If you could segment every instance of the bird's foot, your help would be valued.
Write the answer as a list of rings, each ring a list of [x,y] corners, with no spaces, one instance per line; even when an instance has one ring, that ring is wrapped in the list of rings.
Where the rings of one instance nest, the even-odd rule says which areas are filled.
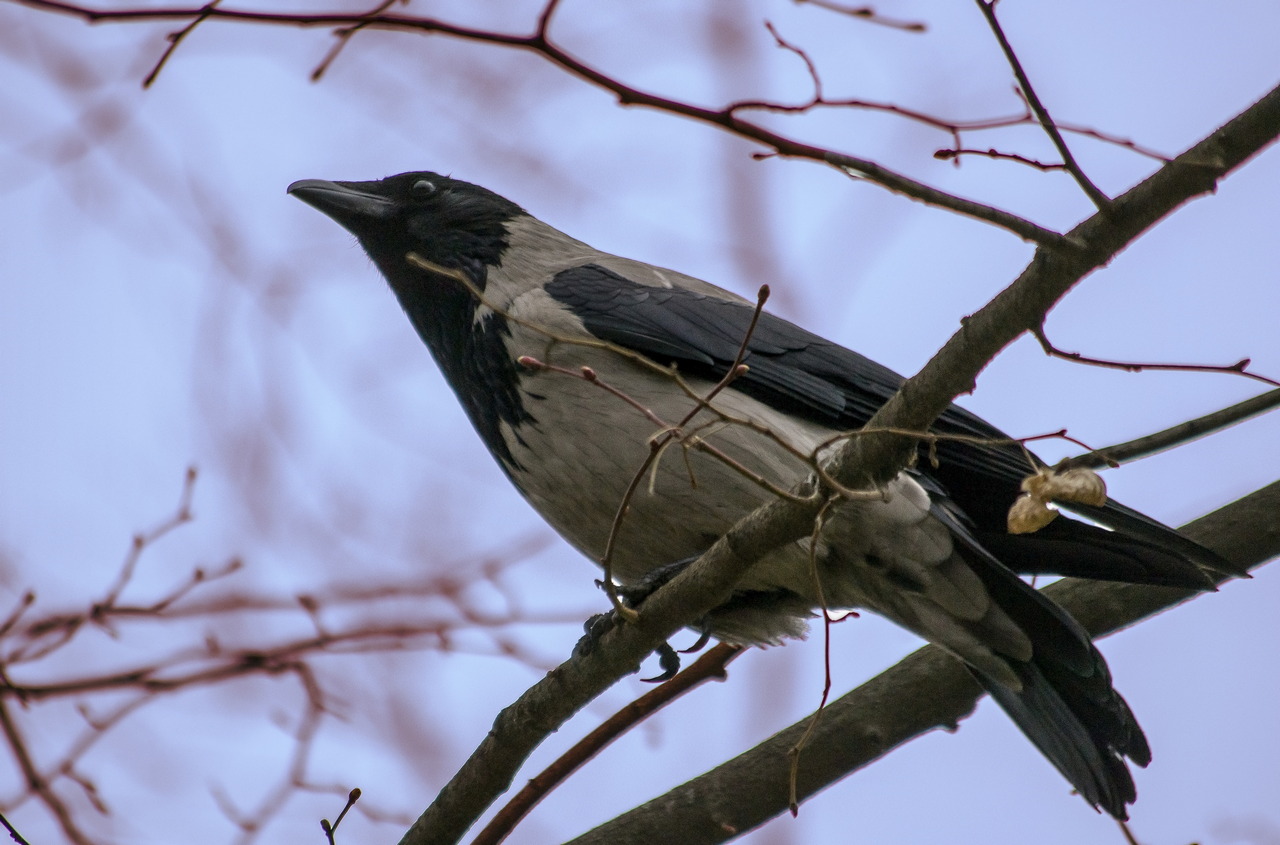
[[[619,609],[593,616],[584,622],[584,635],[574,647],[575,657],[592,652],[601,638],[610,630],[628,621],[628,614],[634,614],[643,602],[687,567],[695,558],[690,558],[652,570],[640,580],[632,584],[615,586],[616,594],[621,604]],[[693,647],[679,652],[665,642],[655,649],[662,672],[657,676],[643,680],[656,683],[668,680],[681,669],[680,653],[688,653],[699,650],[708,642],[710,636],[704,633]]]

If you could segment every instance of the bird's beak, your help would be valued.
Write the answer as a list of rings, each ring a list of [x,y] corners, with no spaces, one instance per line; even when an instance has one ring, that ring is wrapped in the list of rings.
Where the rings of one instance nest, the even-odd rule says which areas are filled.
[[[389,198],[363,190],[352,183],[341,183],[323,180],[307,179],[294,182],[288,187],[287,192],[319,210],[353,233],[358,234],[369,222],[387,218],[393,213],[395,205]]]

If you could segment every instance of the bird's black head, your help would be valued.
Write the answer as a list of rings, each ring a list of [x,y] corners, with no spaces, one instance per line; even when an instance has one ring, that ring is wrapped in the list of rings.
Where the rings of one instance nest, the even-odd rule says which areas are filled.
[[[288,192],[328,215],[354,235],[387,280],[413,326],[429,348],[486,444],[509,474],[520,468],[502,436],[502,423],[514,427],[532,419],[519,394],[517,367],[504,342],[510,336],[505,317],[493,311],[476,320],[480,300],[450,271],[462,271],[477,289],[484,291],[490,268],[500,265],[509,240],[507,223],[525,213],[519,206],[484,188],[430,172],[413,172],[367,182],[298,181],[289,186]],[[407,259],[412,252],[444,271],[425,268]]]
[[[410,172],[375,181],[362,182],[298,181],[289,186],[288,192],[328,215],[354,235],[393,285],[422,273],[406,261],[406,255],[412,252],[444,268],[464,270],[475,284],[483,289],[486,267],[499,264],[507,243],[506,223],[525,212],[516,204],[482,187],[431,172]]]

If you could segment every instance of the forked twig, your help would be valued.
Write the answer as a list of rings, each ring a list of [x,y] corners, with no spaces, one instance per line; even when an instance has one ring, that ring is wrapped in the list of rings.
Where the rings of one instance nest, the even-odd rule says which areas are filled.
[[[319,82],[328,69],[351,40],[356,33],[368,26],[369,21],[384,13],[397,3],[408,4],[408,0],[384,0],[366,14],[367,21],[356,23],[346,27],[334,28],[333,33],[336,40],[326,55],[312,72],[310,76],[312,82]]]
[[[209,18],[213,13],[220,0],[211,0],[203,9],[198,12],[191,22],[180,30],[169,33],[165,38],[170,42],[151,70],[144,79],[142,85],[143,89],[149,89],[156,80],[160,72],[185,38],[199,25]]]
[[[741,341],[733,362],[719,382],[711,388],[701,402],[697,403],[675,427],[650,440],[650,451],[641,467],[637,469],[623,496],[615,513],[601,561],[604,574],[603,581],[606,593],[617,612],[624,618],[634,621],[637,617],[636,611],[626,606],[618,595],[612,576],[612,562],[623,521],[641,481],[659,457],[664,447],[673,440],[676,431],[682,430],[722,391],[734,380],[744,373],[743,362],[751,339],[769,294],[769,289],[767,285],[760,287],[757,303],[750,322]]]
[[[1105,213],[1110,208],[1112,200],[1093,184],[1075,159],[1057,126],[1036,94],[1024,69],[996,17],[995,7],[998,0],[975,0],[998,42],[1017,80],[1021,94],[1062,158],[1065,168],[1070,172],[1082,189],[1099,210]]]
[[[638,89],[588,64],[558,45],[549,34],[550,15],[558,7],[558,0],[545,3],[533,34],[517,34],[470,27],[435,18],[388,14],[348,13],[294,14],[281,12],[227,9],[210,5],[196,8],[160,7],[106,10],[63,0],[20,0],[25,6],[75,15],[91,22],[190,19],[214,19],[277,26],[378,28],[385,30],[438,34],[467,41],[532,52],[559,69],[615,96],[624,105],[646,107],[713,126],[767,147],[772,155],[825,163],[850,176],[874,182],[891,191],[995,225],[1046,248],[1064,254],[1074,254],[1076,246],[1061,234],[994,206],[962,198],[906,176],[871,160],[822,147],[780,134],[767,126],[740,118],[733,107],[705,107]]]
[[[362,794],[360,788],[352,788],[348,794],[346,802],[343,808],[338,815],[332,824],[326,819],[321,819],[321,826],[329,845],[336,845],[335,835],[337,829],[349,811],[355,804]]]
[[[726,666],[747,650],[741,646],[719,643],[674,677],[627,705],[592,731],[526,784],[493,818],[470,845],[496,845],[505,839],[510,832],[543,798],[608,745],[645,719],[705,682],[711,680],[726,680]]]

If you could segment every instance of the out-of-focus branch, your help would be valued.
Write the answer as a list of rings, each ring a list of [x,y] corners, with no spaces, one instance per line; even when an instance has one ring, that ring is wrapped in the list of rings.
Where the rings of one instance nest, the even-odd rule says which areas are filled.
[[[230,580],[244,569],[238,560],[214,570],[198,568],[176,586],[151,601],[126,602],[144,558],[155,545],[191,521],[196,471],[189,469],[174,511],[149,530],[133,535],[119,571],[100,597],[78,610],[40,613],[33,593],[27,592],[0,625],[0,739],[19,769],[21,783],[10,795],[0,796],[0,810],[8,811],[32,800],[42,805],[68,842],[84,845],[95,843],[65,785],[71,784],[98,813],[110,813],[109,803],[80,765],[91,750],[130,716],[179,692],[264,678],[296,684],[304,699],[291,734],[292,749],[279,777],[256,795],[252,807],[243,810],[215,785],[214,796],[227,819],[241,829],[243,842],[251,841],[288,806],[288,796],[299,790],[347,794],[350,785],[319,785],[310,779],[308,769],[315,741],[329,713],[325,691],[312,662],[339,656],[416,649],[458,650],[452,638],[463,632],[478,632],[492,641],[491,651],[541,666],[502,632],[514,625],[576,622],[580,615],[539,616],[525,611],[500,582],[502,571],[526,554],[541,549],[546,542],[522,543],[468,573],[422,578],[419,583],[334,585],[300,597],[235,590]],[[148,643],[139,659],[137,647],[130,647],[129,668],[97,669],[100,664],[60,660],[62,653],[96,627],[119,639]],[[41,731],[25,723],[42,716],[50,702],[73,702],[83,723],[67,731],[55,754],[33,739]],[[505,612],[475,593],[482,581],[507,598]],[[403,828],[408,818],[382,818]],[[362,806],[361,813],[373,817],[378,812]],[[429,606],[413,598],[435,598]],[[243,631],[256,632],[246,643]]]
[[[971,713],[983,692],[961,663],[930,644],[826,707],[799,767],[799,794],[807,797],[919,735],[940,728],[950,730]],[[730,840],[788,810],[789,751],[812,724],[806,717],[729,762],[571,841],[576,845],[637,845],[675,840],[688,845],[712,845]],[[1182,532],[1246,569],[1280,556],[1280,526],[1274,518],[1280,507],[1279,481],[1183,527]],[[1212,600],[1212,595],[1172,588],[1065,579],[1046,588],[1046,593],[1075,616],[1095,637],[1111,633],[1197,596]]]

